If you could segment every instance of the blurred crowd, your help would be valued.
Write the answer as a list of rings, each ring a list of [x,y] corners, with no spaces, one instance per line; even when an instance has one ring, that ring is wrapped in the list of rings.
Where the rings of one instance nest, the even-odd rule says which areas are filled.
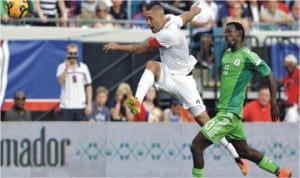
[[[299,18],[300,2],[289,0],[268,0],[264,1],[254,0],[178,0],[167,0],[169,1],[159,0],[164,4],[166,13],[178,14],[182,11],[188,10],[196,2],[200,1],[202,12],[191,24],[195,35],[199,33],[208,32],[215,27],[221,27],[226,23],[232,21],[237,21],[243,24],[246,31],[259,28],[266,30],[299,30]],[[21,24],[36,26],[54,26],[100,28],[139,28],[143,29],[148,28],[145,23],[143,14],[145,7],[151,0],[140,1],[124,0],[33,0],[33,10],[28,14],[27,18],[32,20],[27,20]],[[8,17],[4,9],[1,13],[1,24],[19,25],[20,21],[14,20]],[[5,4],[1,3],[2,7]]]
[[[188,9],[199,1],[203,12],[196,16],[190,24],[191,30],[191,39],[193,53],[198,60],[197,66],[193,72],[198,85],[204,84],[209,85],[216,85],[210,83],[215,74],[214,69],[215,57],[212,37],[214,28],[217,27],[222,28],[226,23],[234,21],[239,22],[243,25],[247,33],[252,30],[300,30],[299,26],[300,18],[300,1],[284,0],[268,0],[264,1],[254,0],[189,0],[172,0],[168,1],[161,1],[164,5],[165,9],[167,13],[178,14]],[[148,29],[144,16],[145,6],[150,0],[142,1],[118,0],[33,0],[34,10],[27,17],[28,21],[24,23],[20,24],[21,22],[8,17],[5,11],[1,11],[1,25],[20,25],[70,27],[93,28],[105,28],[109,29],[118,28],[125,28]],[[132,121],[155,122],[196,122],[187,109],[184,109],[181,102],[174,98],[171,99],[168,108],[161,108],[159,94],[154,86],[149,90],[142,105],[142,112],[138,115],[133,115],[124,102],[127,95],[132,95],[131,85],[125,83],[121,83],[116,91],[114,99],[108,100],[109,92],[105,86],[100,86],[93,92],[95,97],[89,101],[86,106],[75,107],[64,104],[61,96],[60,105],[64,116],[59,115],[58,120],[96,121]],[[283,88],[287,98],[282,104],[282,116],[281,121],[294,122],[300,122],[299,70],[296,56],[286,56],[284,64],[288,75],[277,83]],[[270,107],[270,93],[267,87],[261,86],[256,100],[250,102],[245,105],[244,120],[246,122],[258,121],[259,122],[271,122]],[[5,114],[4,120],[32,120],[30,112],[25,109],[26,95],[23,91],[15,92],[13,107]],[[82,91],[89,96],[93,96],[88,90]],[[91,84],[91,81],[82,81],[84,85]],[[83,70],[90,76],[88,69],[76,69],[77,70]],[[64,73],[63,68],[57,76],[58,78]],[[196,70],[201,68],[202,76]],[[199,91],[202,91],[201,86],[198,86]],[[73,78],[69,80],[78,80],[78,78]],[[79,115],[76,110],[80,109]],[[202,79],[208,81],[197,81]],[[72,61],[73,56],[69,56]],[[61,93],[65,92],[63,88]]]
[[[175,98],[170,98],[168,107],[162,107],[161,104],[160,94],[154,86],[149,89],[141,105],[142,109],[140,114],[134,115],[125,103],[126,97],[133,94],[131,86],[127,83],[120,83],[114,94],[114,98],[109,98],[109,90],[104,86],[97,87],[95,91],[92,91],[92,83],[88,67],[83,63],[77,61],[78,49],[74,43],[67,47],[67,56],[64,62],[59,65],[57,71],[57,76],[58,82],[61,86],[61,93],[58,114],[57,118],[52,120],[63,121],[79,121],[102,122],[118,121],[121,122],[156,122],[183,123],[185,122],[192,123],[196,122],[192,115],[188,110],[184,108],[182,102]],[[277,81],[279,86],[283,87],[286,97],[280,104],[282,116],[278,122],[285,122],[296,123],[300,122],[300,70],[298,66],[296,57],[292,55],[287,55],[284,61],[284,65],[288,75]],[[246,102],[244,107],[243,118],[243,122],[272,122],[271,114],[270,93],[268,86],[261,86],[258,92],[256,99]],[[25,108],[26,94],[22,91],[17,91],[14,95],[14,104],[4,115],[3,121],[31,121],[35,120],[31,115],[30,111]],[[91,98],[94,92],[94,99]],[[68,77],[66,74],[68,71]]]

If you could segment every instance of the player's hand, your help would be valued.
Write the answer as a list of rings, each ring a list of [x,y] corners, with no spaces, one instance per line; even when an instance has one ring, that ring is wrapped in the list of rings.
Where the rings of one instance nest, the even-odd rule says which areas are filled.
[[[109,43],[103,46],[103,49],[106,53],[107,52],[111,50],[117,50],[118,44],[113,42]]]
[[[271,104],[271,114],[272,120],[273,122],[280,121],[280,113],[279,108],[277,104]]]
[[[189,10],[192,12],[196,15],[200,13],[201,11],[200,2],[198,2]]]

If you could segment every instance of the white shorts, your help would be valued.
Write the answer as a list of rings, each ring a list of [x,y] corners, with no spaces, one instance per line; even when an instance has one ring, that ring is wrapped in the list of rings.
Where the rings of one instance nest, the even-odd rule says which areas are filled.
[[[195,106],[199,107],[201,112],[205,111],[205,106],[196,87],[196,83],[192,75],[177,75],[179,74],[174,75],[170,73],[168,67],[160,62],[161,71],[159,80],[154,83],[158,90],[162,90],[176,97],[183,103],[183,107],[186,109],[190,109],[190,108]]]

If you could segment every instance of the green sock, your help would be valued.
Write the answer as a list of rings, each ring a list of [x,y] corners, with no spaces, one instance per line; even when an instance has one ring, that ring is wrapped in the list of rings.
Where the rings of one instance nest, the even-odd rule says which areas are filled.
[[[263,158],[258,164],[259,167],[271,173],[276,174],[277,174],[277,173],[279,169],[279,167],[270,159],[268,157],[264,156]]]
[[[196,178],[203,178],[203,169],[193,168],[192,171],[193,177]]]

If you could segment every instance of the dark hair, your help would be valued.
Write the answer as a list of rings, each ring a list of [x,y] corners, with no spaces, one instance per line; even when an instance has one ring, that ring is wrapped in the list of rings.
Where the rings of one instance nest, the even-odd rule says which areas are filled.
[[[229,25],[235,26],[233,27],[237,30],[241,30],[242,32],[242,42],[244,40],[245,36],[245,32],[244,28],[241,23],[235,22],[230,22],[226,24],[228,25],[226,26],[231,26]]]
[[[259,87],[259,91],[264,89],[268,89],[270,88],[266,85],[263,85]]]
[[[163,9],[162,5],[158,2],[157,1],[153,1],[148,4],[146,4],[146,10],[151,10],[153,8],[159,8]]]

